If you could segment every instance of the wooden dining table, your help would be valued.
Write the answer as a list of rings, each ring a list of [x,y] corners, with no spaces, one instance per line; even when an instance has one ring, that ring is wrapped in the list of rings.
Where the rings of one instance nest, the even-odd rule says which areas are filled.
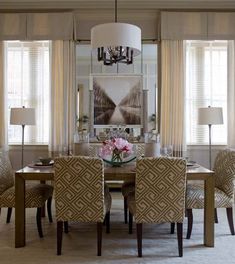
[[[53,181],[54,177],[54,167],[42,168],[35,168],[25,167],[15,173],[15,241],[15,248],[24,247],[26,242],[25,235],[26,231],[25,220],[25,185],[26,181],[38,180],[44,182],[49,180]],[[214,247],[214,179],[214,172],[207,169],[203,167],[198,165],[198,166],[187,167],[187,180],[200,180],[204,181],[205,190],[204,211],[204,245],[210,247]],[[121,167],[117,167],[105,166],[104,173],[104,177],[105,181],[135,181],[135,163],[131,163]]]

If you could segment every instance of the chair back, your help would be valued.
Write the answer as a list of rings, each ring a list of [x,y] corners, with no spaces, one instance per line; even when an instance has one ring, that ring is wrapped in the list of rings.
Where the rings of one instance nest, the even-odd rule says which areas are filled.
[[[157,158],[144,158],[137,161],[136,176],[136,190],[135,194],[136,206],[136,213],[135,218],[137,223],[148,223],[155,222],[153,223],[170,222],[183,222],[184,217],[185,203],[186,175],[186,161],[182,159],[176,158],[159,157]]]
[[[219,152],[216,157],[214,166],[215,178],[215,186],[224,192],[231,198],[233,198],[234,192],[234,184],[233,182],[235,178],[235,151],[233,150],[227,149]]]
[[[57,221],[68,221],[68,220],[84,222],[103,222],[104,218],[104,173],[103,162],[101,159],[97,158],[78,156],[72,157],[61,157],[55,159],[55,181],[54,185],[55,193],[55,199],[56,215]]]
[[[14,179],[12,167],[8,156],[7,153],[3,152],[0,152],[0,195],[9,188],[13,186],[14,184]]]

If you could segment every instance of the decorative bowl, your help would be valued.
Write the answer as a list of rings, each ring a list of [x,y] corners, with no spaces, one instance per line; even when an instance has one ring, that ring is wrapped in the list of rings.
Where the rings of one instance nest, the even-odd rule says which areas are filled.
[[[39,158],[39,159],[43,166],[44,165],[49,165],[52,160],[52,158]]]
[[[114,167],[120,167],[124,164],[128,163],[135,160],[136,158],[136,156],[130,155],[130,156],[123,158],[122,161],[114,161],[110,158],[106,157],[101,159],[105,160],[103,161],[113,166]]]

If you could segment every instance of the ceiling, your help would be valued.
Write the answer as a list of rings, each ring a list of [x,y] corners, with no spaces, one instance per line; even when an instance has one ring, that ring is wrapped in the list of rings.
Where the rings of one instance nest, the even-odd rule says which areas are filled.
[[[177,0],[118,0],[118,8],[125,9],[199,9],[197,10],[205,9],[209,9],[226,10],[235,9],[235,0]],[[74,0],[70,1],[62,0],[48,0],[50,1],[42,0],[0,0],[0,10],[15,10],[19,9],[21,10],[32,9],[30,10],[39,9],[43,10],[46,9],[62,9],[66,10],[77,9],[110,9],[114,7],[114,0]]]

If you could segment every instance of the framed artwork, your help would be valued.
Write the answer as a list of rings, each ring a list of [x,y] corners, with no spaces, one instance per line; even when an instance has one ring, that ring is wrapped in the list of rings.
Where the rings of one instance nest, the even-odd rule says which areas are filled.
[[[91,89],[93,89],[94,101],[94,127],[113,127],[123,125],[129,127],[141,127],[142,125],[142,82],[142,75],[105,75],[92,76],[91,86],[92,85]]]

